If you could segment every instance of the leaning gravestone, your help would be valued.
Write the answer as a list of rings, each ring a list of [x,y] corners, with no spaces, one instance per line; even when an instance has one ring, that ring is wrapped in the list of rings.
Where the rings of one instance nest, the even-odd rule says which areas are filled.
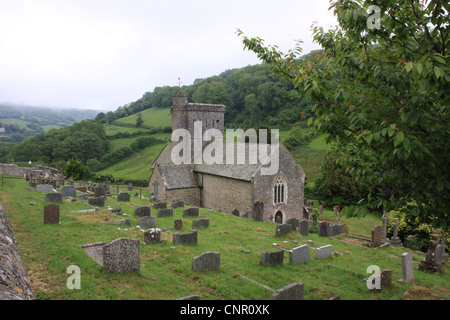
[[[413,273],[413,262],[411,253],[403,253],[401,258],[402,260],[402,277],[403,278],[398,281],[405,282],[411,282],[415,280]]]
[[[45,194],[45,202],[63,203],[63,195],[60,193],[49,193]]]
[[[94,190],[94,197],[106,196],[106,188],[100,185],[95,187],[94,186],[93,192]]]
[[[294,218],[291,218],[286,220],[286,224],[289,224],[293,227],[291,229],[294,231],[296,231],[299,226],[299,222],[298,219]]]
[[[304,219],[300,221],[299,226],[299,231],[302,237],[303,236],[308,236],[309,234],[309,224],[308,220]]]
[[[277,224],[276,227],[275,237],[279,237],[285,234],[290,232],[292,229],[292,225],[290,224]]]
[[[187,245],[196,245],[198,240],[197,237],[197,232],[195,229],[194,231],[182,234],[176,233],[173,234],[173,244],[178,245],[178,244]]]
[[[71,197],[75,198],[77,194],[77,190],[76,189],[73,185],[68,185],[70,186],[65,186],[60,190],[61,194],[65,197]]]
[[[146,230],[144,233],[144,242],[147,244],[151,244],[160,243],[161,241],[161,229],[157,228],[151,228],[153,229]]]
[[[103,266],[106,271],[113,272],[121,272],[138,271],[140,267],[139,240],[137,240],[126,238],[119,238],[103,246]]]
[[[195,271],[205,271],[209,270],[216,271],[220,269],[220,252],[207,252],[193,258],[192,261],[192,269]]]
[[[260,265],[266,266],[281,265],[283,264],[284,256],[284,250],[280,250],[276,251],[271,251],[273,252],[264,251],[262,252],[260,261]]]
[[[332,256],[332,249],[333,249],[332,245],[327,245],[317,248],[315,251],[315,259],[319,260],[328,258]]]
[[[151,208],[148,206],[143,206],[136,208],[134,211],[134,216],[137,217],[142,217],[151,216]]]
[[[183,210],[183,217],[194,217],[199,216],[199,209],[195,207],[191,208],[188,208]]]
[[[117,197],[117,201],[122,201],[126,202],[130,201],[130,195],[131,194],[122,192],[120,193],[119,193]]]
[[[438,243],[438,241],[430,241],[430,246],[428,250],[424,259],[419,263],[418,270],[431,273],[435,273],[438,274],[443,272],[442,264],[442,260],[440,256],[439,255],[440,247],[438,246],[443,246]]]
[[[97,206],[101,207],[105,205],[106,197],[107,196],[102,196],[98,197],[88,198],[88,203],[93,206]]]
[[[201,228],[207,228],[209,225],[209,219],[205,218],[207,219],[194,219],[192,222],[192,229]]]
[[[60,222],[60,209],[59,205],[55,204],[49,204],[45,206],[44,207],[44,224],[59,224]]]
[[[146,216],[138,220],[138,224],[141,228],[145,229],[156,228],[156,218],[148,216]]]
[[[289,262],[292,264],[300,264],[305,263],[310,261],[310,253],[309,246],[306,244],[295,248],[289,251]]]
[[[329,223],[327,222],[321,222],[318,224],[319,228],[319,236],[326,237],[330,236],[329,235]]]
[[[371,247],[376,247],[381,245],[382,234],[381,230],[382,231],[380,226],[377,225],[373,227],[371,231],[371,241],[370,243]]]
[[[174,209],[181,207],[184,207],[184,202],[182,201],[174,201],[173,203],[172,201],[171,207]]]
[[[157,214],[158,218],[163,217],[172,217],[173,215],[173,209],[171,208],[167,208],[165,209],[159,209]]]
[[[295,282],[297,283],[292,283],[277,290],[271,295],[271,299],[274,300],[303,300],[304,298],[304,284],[299,282]]]

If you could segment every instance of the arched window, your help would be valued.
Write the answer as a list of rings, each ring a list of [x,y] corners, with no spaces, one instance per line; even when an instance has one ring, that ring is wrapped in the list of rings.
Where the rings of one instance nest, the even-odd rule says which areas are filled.
[[[287,192],[286,185],[284,179],[280,176],[279,176],[276,181],[274,185],[274,193],[273,191],[274,197],[274,204],[280,203],[284,203],[286,199]]]

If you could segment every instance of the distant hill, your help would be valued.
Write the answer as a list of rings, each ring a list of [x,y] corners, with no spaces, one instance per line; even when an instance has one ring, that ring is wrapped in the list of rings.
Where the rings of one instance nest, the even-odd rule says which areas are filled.
[[[5,132],[0,132],[0,142],[13,142],[18,143],[27,137],[36,135],[47,131],[53,128],[59,128],[66,127],[80,121],[88,119],[93,119],[98,114],[98,110],[93,110],[69,108],[52,108],[44,107],[24,106],[8,104],[0,104],[0,123]]]

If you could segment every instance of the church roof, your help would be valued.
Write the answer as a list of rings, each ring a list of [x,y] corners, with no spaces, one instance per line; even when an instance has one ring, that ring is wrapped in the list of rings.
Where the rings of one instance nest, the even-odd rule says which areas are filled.
[[[165,185],[166,189],[177,189],[197,187],[199,186],[195,178],[193,173],[193,169],[194,165],[188,164],[183,164],[179,165],[158,163],[157,165],[160,172]]]

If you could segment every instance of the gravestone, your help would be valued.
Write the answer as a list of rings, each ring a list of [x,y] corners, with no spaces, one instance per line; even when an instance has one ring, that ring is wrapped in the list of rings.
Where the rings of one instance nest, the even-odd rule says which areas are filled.
[[[138,225],[143,229],[157,228],[156,227],[156,218],[148,216],[144,216],[144,217],[138,220]]]
[[[179,230],[181,230],[182,229],[183,221],[182,219],[176,219],[174,222],[174,229]]]
[[[384,211],[382,218],[381,236],[381,239],[382,243],[388,243],[389,241],[389,239],[387,239],[387,226],[388,216],[386,212]]]
[[[199,216],[199,208],[194,207],[192,208],[188,208],[183,210],[183,217],[194,217]]]
[[[166,209],[167,207],[167,202],[158,202],[160,203],[156,203],[152,205],[153,208],[158,209]]]
[[[209,219],[205,218],[206,219],[194,219],[192,222],[192,229],[201,228],[207,228],[209,225]]]
[[[323,215],[323,212],[324,208],[322,204],[321,203],[319,207],[320,215]]]
[[[370,246],[372,247],[376,247],[381,245],[381,238],[382,240],[381,231],[381,227],[377,225],[378,226],[374,226],[371,231],[371,239]]]
[[[342,229],[340,224],[329,224],[329,236],[333,237],[334,236],[341,234]]]
[[[389,244],[392,246],[399,247],[403,246],[402,245],[401,239],[398,236],[398,229],[399,223],[398,218],[394,218],[393,221],[393,227],[394,231],[393,232],[393,237],[390,239]]]
[[[130,226],[131,224],[131,219],[123,219],[125,220],[117,221],[113,221],[105,222],[105,224],[112,225],[123,225]]]
[[[302,264],[310,261],[310,253],[309,246],[307,244],[294,248],[289,251],[289,262],[292,264]]]
[[[292,226],[289,224],[277,224],[276,227],[275,237],[279,237],[285,234],[290,232],[292,230]]]
[[[117,201],[129,202],[130,200],[130,195],[131,194],[122,192],[120,193],[119,193],[117,197]]]
[[[341,224],[341,234],[348,234],[348,228],[347,224]]]
[[[86,186],[82,186],[80,187],[76,187],[76,190],[81,192],[83,193],[87,193],[87,189]]]
[[[94,197],[106,196],[106,188],[100,185],[93,188],[94,193]]]
[[[281,265],[283,264],[284,256],[284,250],[280,250],[276,251],[271,251],[273,252],[264,251],[262,252],[260,261],[260,265],[266,266]]]
[[[81,194],[77,194],[77,196],[76,196],[78,199],[87,200],[89,197],[87,193],[83,193]]]
[[[271,295],[271,299],[274,300],[304,300],[304,284],[299,282],[295,282],[297,283],[292,283],[277,290]]]
[[[173,201],[171,205],[172,208],[174,209],[182,207],[184,207],[184,202],[182,201]]]
[[[59,205],[55,204],[49,204],[45,206],[44,207],[44,224],[59,224],[60,222],[60,209]]]
[[[77,194],[77,190],[76,189],[73,185],[68,185],[70,186],[65,186],[60,190],[61,194],[65,197],[71,197],[75,198]]]
[[[62,203],[63,201],[63,195],[60,193],[48,193],[46,194],[45,195],[45,202]]]
[[[137,217],[142,217],[151,216],[151,208],[148,206],[143,206],[136,208],[134,211],[134,216]]]
[[[332,245],[325,245],[327,246],[318,247],[315,251],[315,259],[319,260],[328,258],[332,256],[332,252],[333,248]]]
[[[235,208],[232,212],[233,215],[239,217],[240,216],[240,212],[236,209]]]
[[[106,197],[107,196],[99,196],[101,197],[96,197],[88,198],[88,203],[93,206],[97,206],[101,207],[105,205]]]
[[[321,222],[318,224],[319,228],[319,236],[326,237],[330,236],[329,235],[329,223],[325,221],[326,222]]]
[[[290,224],[292,226],[291,230],[296,231],[299,226],[299,222],[298,219],[294,218],[291,218],[286,220],[286,224]]]
[[[187,245],[196,245],[197,243],[197,232],[195,229],[194,231],[182,234],[176,233],[173,234],[173,244],[178,245],[178,244]]]
[[[159,209],[157,214],[158,218],[163,217],[172,217],[173,215],[173,210],[172,208],[168,209],[167,208],[165,209]]]
[[[41,185],[37,185],[36,190],[37,191],[41,191],[54,192],[56,191],[53,186],[54,185],[46,184],[39,184]]]
[[[132,239],[126,238],[120,238],[114,240],[108,244],[103,245],[103,266],[106,271],[111,272],[128,272],[139,271],[140,267],[139,240]]]
[[[413,264],[412,255],[409,253],[403,253],[401,258],[402,260],[402,277],[403,278],[398,281],[407,282],[411,282],[415,280],[413,273]]]
[[[74,178],[72,177],[70,177],[68,183],[69,186],[74,186]]]
[[[442,248],[439,246],[443,246],[438,243],[438,241],[430,241],[430,246],[428,250],[424,259],[419,263],[418,270],[425,272],[438,274],[443,272],[442,263],[442,255],[441,258],[439,252]]]
[[[299,231],[302,237],[303,236],[308,236],[309,234],[309,224],[308,220],[304,219],[300,221],[299,227]]]
[[[262,200],[259,200],[255,202],[253,208],[253,216],[254,220],[259,221],[263,221],[264,204]]]
[[[195,271],[206,271],[210,270],[212,271],[216,271],[220,269],[220,252],[206,252],[202,254],[193,258],[192,261],[192,269]]]
[[[381,288],[386,287],[390,287],[392,283],[392,270],[386,269],[385,270],[381,270],[380,279]]]
[[[133,189],[132,183],[129,183],[128,186],[128,191],[132,191]]]
[[[160,243],[161,241],[161,229],[157,228],[151,228],[153,229],[146,230],[144,233],[144,242],[147,244],[151,244]]]

